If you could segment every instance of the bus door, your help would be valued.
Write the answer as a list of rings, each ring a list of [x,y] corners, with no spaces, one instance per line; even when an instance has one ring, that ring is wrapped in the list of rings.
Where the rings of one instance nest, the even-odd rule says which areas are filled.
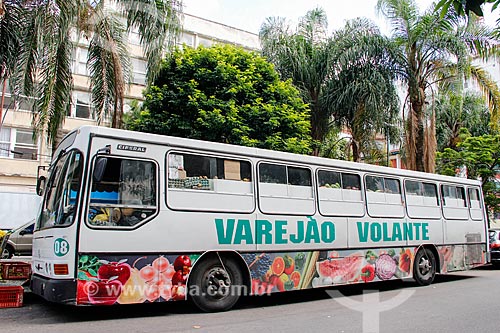
[[[33,238],[33,273],[51,279],[67,279],[74,278],[75,266],[75,250],[77,246],[77,225],[78,215],[81,210],[79,206],[83,165],[83,157],[81,153],[75,150],[62,153],[53,164],[50,177],[47,182],[40,214],[36,226],[36,231]]]
[[[153,252],[164,244],[163,232],[154,232],[150,230],[163,219],[157,217],[160,212],[160,206],[159,194],[163,192],[163,188],[159,180],[161,168],[160,164],[166,153],[161,146],[107,138],[95,137],[92,142],[85,196],[86,207],[82,215],[82,221],[80,230],[78,251],[81,256],[99,253],[112,253],[123,257],[125,253]]]

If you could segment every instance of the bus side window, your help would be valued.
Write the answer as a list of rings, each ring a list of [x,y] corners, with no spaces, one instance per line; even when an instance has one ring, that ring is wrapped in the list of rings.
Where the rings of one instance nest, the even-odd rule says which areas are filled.
[[[157,184],[156,179],[156,166],[153,162],[140,160],[108,157],[108,161],[102,175],[97,181],[94,179],[91,186],[90,201],[88,216],[89,223],[94,226],[120,227],[133,226],[147,219],[156,213],[156,188]]]

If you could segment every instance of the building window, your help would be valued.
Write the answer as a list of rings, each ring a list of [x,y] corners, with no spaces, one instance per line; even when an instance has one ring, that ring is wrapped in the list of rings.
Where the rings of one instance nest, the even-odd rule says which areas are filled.
[[[12,110],[16,111],[18,110],[31,111],[33,108],[35,100],[33,97],[27,97],[24,95],[18,95],[16,100],[16,97],[11,95],[10,86],[8,80],[6,83],[6,89],[4,97],[3,106],[3,110]]]
[[[138,28],[134,27],[130,32],[128,38],[130,44],[135,45],[141,45],[140,36],[140,32],[139,34]]]
[[[182,33],[177,41],[177,45],[181,46],[185,45],[190,47],[194,47],[195,41],[194,43],[195,37],[193,34]]]
[[[75,74],[77,74],[86,76],[90,76],[87,68],[88,54],[88,49],[86,48],[78,47],[73,50],[74,68],[73,70]]]
[[[214,41],[210,39],[201,37],[198,37],[198,46],[201,45],[205,47],[209,47],[213,45],[214,43]]]
[[[38,160],[38,146],[34,140],[33,142],[33,132],[30,130],[13,128],[5,127],[0,128],[0,157],[19,159],[34,160]]]
[[[72,112],[71,116],[76,118],[93,119],[94,117],[94,109],[91,105],[91,94],[88,92],[77,91],[73,93],[73,105]]]
[[[136,58],[131,58],[131,63],[133,68],[132,83],[136,84],[145,85],[146,83],[146,76],[147,64],[145,60],[140,59]]]

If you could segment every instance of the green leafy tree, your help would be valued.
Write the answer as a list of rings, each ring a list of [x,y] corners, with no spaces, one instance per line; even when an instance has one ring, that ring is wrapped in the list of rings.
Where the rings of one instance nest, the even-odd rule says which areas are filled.
[[[482,182],[483,192],[485,200],[485,204],[489,211],[495,213],[500,212],[500,187],[496,178],[500,170],[500,135],[486,135],[474,137],[466,137],[463,141],[458,144],[458,150],[454,150],[446,147],[443,152],[437,154],[437,173],[453,176],[456,174],[456,170],[465,166],[467,170],[467,177],[470,179],[480,179]]]
[[[435,115],[432,109],[427,110],[427,105],[433,102],[433,90],[436,85],[468,78],[474,79],[480,86],[484,94],[488,95],[492,115],[497,115],[500,100],[498,96],[498,88],[482,70],[472,64],[473,57],[481,57],[486,55],[495,45],[492,34],[487,28],[478,26],[468,26],[464,20],[450,14],[443,18],[432,9],[424,14],[420,14],[414,0],[378,0],[378,7],[393,26],[393,38],[395,45],[399,47],[399,51],[395,55],[394,60],[399,68],[398,74],[402,82],[406,85],[407,93],[408,108],[406,112],[406,129],[405,136],[406,164],[409,169],[421,171],[433,172],[436,147],[435,130]]]
[[[311,152],[312,141],[310,133],[309,110],[290,81],[281,81],[273,66],[258,54],[247,52],[238,47],[217,45],[209,48],[200,47],[196,49],[188,48],[177,50],[164,61],[162,68],[154,84],[146,89],[143,107],[139,117],[132,117],[126,126],[132,130],[248,146],[306,154]]]
[[[57,134],[68,112],[71,102],[72,80],[71,61],[73,46],[72,33],[89,41],[88,63],[93,102],[99,122],[104,117],[111,116],[112,127],[121,127],[125,87],[129,80],[130,67],[127,49],[127,34],[133,27],[138,29],[145,55],[148,61],[147,73],[149,80],[153,79],[158,70],[164,51],[174,46],[174,39],[180,28],[179,14],[182,9],[182,0],[115,0],[118,11],[109,6],[106,0],[5,0],[0,3],[0,24],[2,28],[2,35],[0,39],[10,41],[0,47],[0,60],[16,70],[4,71],[3,80],[8,76],[11,87],[11,91],[35,98],[33,117],[33,126],[36,136],[46,130],[49,141],[54,145],[57,141]],[[15,44],[17,40],[21,44],[15,48],[7,47]],[[20,38],[13,37],[7,33],[15,32]]]

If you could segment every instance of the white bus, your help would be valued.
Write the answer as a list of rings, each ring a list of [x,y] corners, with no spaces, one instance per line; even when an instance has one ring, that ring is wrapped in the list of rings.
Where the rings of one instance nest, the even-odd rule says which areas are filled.
[[[394,279],[413,278],[420,285],[430,285],[436,274],[471,269],[487,262],[487,224],[480,182],[471,180],[253,148],[97,127],[86,126],[69,133],[56,150],[45,185],[41,189],[43,200],[34,235],[31,291],[51,301],[80,305],[102,305],[156,302],[190,299],[203,311],[218,311],[230,309],[242,294],[256,294]]]

